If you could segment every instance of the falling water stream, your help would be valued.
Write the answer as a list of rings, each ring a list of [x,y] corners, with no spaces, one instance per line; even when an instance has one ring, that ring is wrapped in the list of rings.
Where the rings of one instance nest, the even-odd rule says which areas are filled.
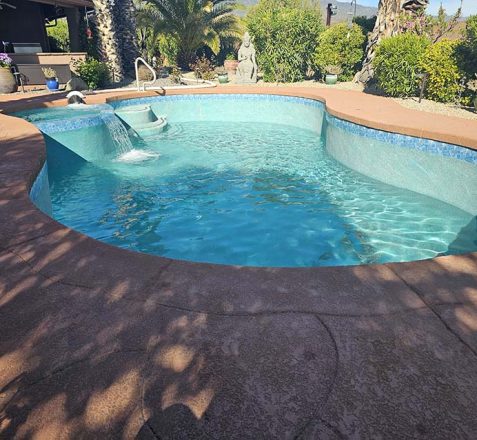
[[[128,133],[125,127],[119,118],[112,112],[105,111],[101,113],[101,117],[110,134],[116,153],[116,161],[125,162],[141,162],[149,159],[158,157],[159,153],[135,149],[132,144]]]
[[[122,123],[119,119],[115,114],[111,112],[103,111],[100,116],[103,120],[105,125],[109,132],[116,151],[118,158],[130,152],[134,149],[126,129]]]

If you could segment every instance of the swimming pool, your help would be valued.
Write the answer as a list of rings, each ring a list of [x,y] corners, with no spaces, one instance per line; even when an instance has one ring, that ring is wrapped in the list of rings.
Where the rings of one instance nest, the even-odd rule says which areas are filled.
[[[457,146],[369,129],[329,116],[321,103],[307,99],[267,95],[184,95],[127,100],[76,112],[67,109],[41,110],[18,114],[36,124],[44,134],[47,146],[47,165],[33,186],[31,196],[40,208],[62,223],[96,239],[128,249],[185,260],[253,266],[327,266],[409,261],[477,250],[477,152]],[[165,129],[142,131],[116,117],[129,108],[134,115],[149,107],[155,116],[166,115],[168,123]]]

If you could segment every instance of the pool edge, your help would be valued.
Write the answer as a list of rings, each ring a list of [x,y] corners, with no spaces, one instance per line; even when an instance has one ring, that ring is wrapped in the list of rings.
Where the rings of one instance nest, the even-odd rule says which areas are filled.
[[[0,114],[0,127],[6,123],[11,130],[9,138],[2,142],[4,150],[3,170],[0,174],[0,183],[13,173],[17,178],[15,186],[8,186],[2,194],[3,207],[14,201],[11,209],[6,209],[0,232],[2,239],[1,250],[15,253],[23,258],[27,255],[32,263],[36,262],[42,270],[49,267],[48,257],[56,254],[61,247],[74,248],[73,243],[81,244],[75,251],[71,264],[75,261],[93,261],[101,258],[102,263],[113,268],[115,259],[148,261],[147,265],[155,268],[154,272],[170,265],[180,268],[185,272],[205,271],[219,284],[239,271],[263,281],[279,286],[279,277],[274,281],[268,278],[271,274],[280,272],[288,277],[314,278],[321,273],[326,279],[329,274],[345,279],[357,272],[366,273],[370,280],[383,277],[374,278],[381,272],[389,273],[389,277],[394,278],[389,271],[393,273],[408,269],[412,264],[412,271],[422,273],[422,279],[437,264],[445,272],[447,267],[463,266],[460,262],[467,260],[466,264],[475,264],[477,268],[477,252],[456,256],[447,256],[408,263],[393,263],[378,265],[296,268],[267,268],[241,267],[188,262],[133,252],[102,243],[66,227],[47,217],[34,206],[29,197],[31,187],[45,160],[45,143],[37,128],[28,122],[9,116]],[[326,97],[314,90],[303,91],[295,88],[275,90],[268,89],[231,87],[225,93],[258,93],[293,96],[319,100],[325,104],[327,111],[335,117],[344,117],[327,104]],[[51,273],[71,282],[78,282],[70,267],[59,264],[53,268]],[[95,98],[103,101],[144,97],[143,93],[110,96],[104,95]],[[100,276],[105,278],[102,282],[107,283],[107,278],[113,276],[115,271],[107,270]],[[224,93],[223,88],[199,92],[210,94]],[[214,309],[215,301],[209,305],[205,302],[200,310]],[[34,216],[29,219],[24,216],[31,215],[32,209],[38,211],[39,220]],[[293,309],[293,298],[288,298],[286,310]],[[62,98],[54,101],[54,105],[64,105],[66,101]],[[477,287],[477,269],[473,280]],[[24,219],[24,223],[16,222],[17,217]],[[348,118],[343,118],[352,122],[361,123]],[[150,96],[159,96],[155,92]],[[22,173],[16,172],[21,168]],[[6,235],[13,238],[7,239]]]

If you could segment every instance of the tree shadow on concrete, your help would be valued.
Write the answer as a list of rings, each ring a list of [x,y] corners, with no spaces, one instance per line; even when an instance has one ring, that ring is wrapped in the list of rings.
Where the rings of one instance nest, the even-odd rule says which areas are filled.
[[[477,254],[444,257],[429,261],[373,266],[292,269],[252,268],[188,263],[123,250],[92,240],[48,218],[32,205],[26,192],[36,165],[20,147],[9,152],[11,165],[0,172],[0,183],[8,182],[0,197],[0,438],[136,438],[150,433],[154,438],[322,438],[325,432],[338,438],[355,435],[391,437],[394,428],[411,437],[420,432],[467,432],[473,427],[472,409],[475,402],[477,335]],[[24,169],[14,166],[25,159]]]

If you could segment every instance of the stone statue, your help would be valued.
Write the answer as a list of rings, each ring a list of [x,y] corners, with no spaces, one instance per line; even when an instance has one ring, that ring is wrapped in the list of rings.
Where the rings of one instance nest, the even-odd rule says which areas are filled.
[[[238,58],[239,64],[237,68],[236,75],[236,82],[244,84],[249,83],[257,83],[257,73],[258,67],[256,61],[256,54],[255,49],[251,41],[250,35],[246,32],[243,37],[243,41],[241,46],[238,52]]]

